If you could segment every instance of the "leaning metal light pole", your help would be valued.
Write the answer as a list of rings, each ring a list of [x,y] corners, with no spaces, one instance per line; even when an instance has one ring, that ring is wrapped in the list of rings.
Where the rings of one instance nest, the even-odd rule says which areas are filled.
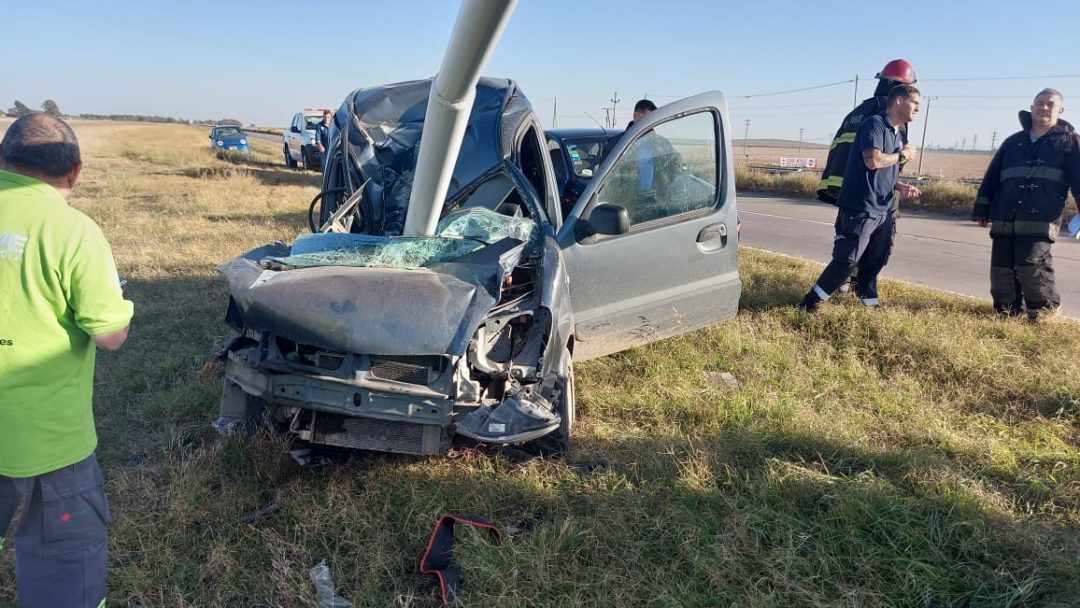
[[[462,140],[475,98],[475,90],[481,73],[516,7],[517,0],[464,0],[440,69],[432,85],[426,112],[414,179],[405,221],[404,234],[408,236],[430,235],[434,233],[461,146]]]

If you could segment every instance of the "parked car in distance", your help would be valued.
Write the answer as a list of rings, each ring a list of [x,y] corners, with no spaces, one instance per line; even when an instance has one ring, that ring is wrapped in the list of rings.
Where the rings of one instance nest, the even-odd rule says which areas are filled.
[[[212,148],[220,152],[240,152],[251,153],[247,135],[240,126],[225,125],[227,126],[214,126],[209,136]]]
[[[322,168],[322,159],[318,149],[315,128],[322,120],[324,108],[307,108],[295,114],[290,123],[283,131],[283,149],[285,164],[291,168],[301,167],[305,170],[313,169],[317,170]]]
[[[558,188],[546,136],[526,97],[512,80],[482,78],[435,230],[429,236],[403,236],[431,83],[430,79],[356,90],[337,110],[331,131],[322,191],[309,209],[312,234],[300,235],[290,246],[277,241],[231,259],[218,268],[230,285],[226,322],[240,334],[225,348],[224,384],[217,428],[228,429],[264,416],[310,444],[424,455],[445,453],[455,435],[490,444],[529,444],[548,453],[568,450],[575,416],[574,363],[718,323],[736,315],[740,294],[736,197],[726,101],[720,92],[707,92],[660,107],[621,135],[597,166],[592,147],[582,147],[567,171],[581,177],[593,172],[580,195],[567,206]]]
[[[599,128],[577,128],[573,129],[553,129],[545,131],[550,156],[556,179],[557,189],[561,197],[562,204],[566,210],[577,200],[607,154],[611,146],[624,131],[618,130],[610,130]]]

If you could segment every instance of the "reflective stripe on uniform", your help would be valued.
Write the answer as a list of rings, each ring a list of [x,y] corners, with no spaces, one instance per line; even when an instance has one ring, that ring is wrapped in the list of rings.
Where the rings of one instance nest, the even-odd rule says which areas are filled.
[[[860,300],[862,304],[867,307],[876,307],[880,306],[880,302],[879,298],[865,298]]]
[[[990,232],[991,236],[1027,236],[1048,238],[1052,240],[1056,239],[1059,231],[1057,224],[1043,221],[1023,220],[1010,221],[1004,220],[995,220],[991,222],[991,228]]]
[[[822,301],[828,300],[831,294],[829,294],[816,284],[812,287],[814,292]]]
[[[849,133],[844,133],[834,138],[830,145],[830,150],[838,145],[843,144],[849,144],[854,143],[856,134],[856,132],[851,132]]]
[[[831,187],[842,188],[843,177],[839,175],[834,175],[821,179],[817,189],[822,190]]]
[[[1042,179],[1064,184],[1065,183],[1065,175],[1062,169],[1052,167],[1033,166],[1029,167],[1012,167],[1001,170],[1000,179],[1003,182],[1008,179]]]

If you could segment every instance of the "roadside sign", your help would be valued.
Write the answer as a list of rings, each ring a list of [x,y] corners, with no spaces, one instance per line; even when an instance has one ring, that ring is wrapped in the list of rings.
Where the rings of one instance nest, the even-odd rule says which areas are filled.
[[[784,168],[816,168],[816,159],[811,157],[810,158],[802,157],[780,157],[780,166]]]

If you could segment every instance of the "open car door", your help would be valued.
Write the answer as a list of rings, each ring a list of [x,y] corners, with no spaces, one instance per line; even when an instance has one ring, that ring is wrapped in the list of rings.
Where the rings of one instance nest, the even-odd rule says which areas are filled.
[[[595,357],[715,323],[736,315],[741,289],[738,267],[738,220],[726,101],[720,92],[707,92],[660,107],[633,125],[619,138],[556,235],[564,255],[575,321],[575,360]]]

